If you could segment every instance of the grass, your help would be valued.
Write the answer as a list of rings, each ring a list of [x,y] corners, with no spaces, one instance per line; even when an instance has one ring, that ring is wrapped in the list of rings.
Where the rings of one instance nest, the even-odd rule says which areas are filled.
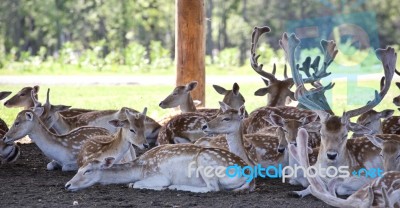
[[[170,111],[162,109],[157,104],[168,95],[172,90],[174,86],[148,86],[130,85],[108,86],[62,86],[58,85],[56,86],[41,86],[39,94],[39,100],[45,101],[45,90],[49,87],[51,88],[51,93],[50,100],[52,104],[59,104],[70,105],[76,108],[99,109],[118,109],[125,106],[141,111],[144,107],[148,107],[148,115],[158,120],[170,113]],[[331,92],[327,93],[328,99],[335,113],[339,115],[345,110],[349,110],[363,105],[373,98],[373,89],[379,89],[379,79],[368,81],[343,81],[345,80],[335,81],[336,85]],[[266,97],[259,97],[252,95],[257,88],[263,87],[263,83],[248,83],[240,84],[240,90],[246,100],[246,109],[249,111],[266,104]],[[400,93],[398,89],[394,84],[385,98],[375,110],[392,109],[396,109],[391,100]],[[222,100],[222,96],[215,92],[211,85],[206,85],[206,106],[212,108],[218,108],[218,101]],[[0,117],[7,122],[8,125],[11,125],[16,116],[21,109],[9,109],[0,104]],[[20,90],[23,86],[17,85],[4,85],[0,87],[0,91],[11,91],[15,93]]]

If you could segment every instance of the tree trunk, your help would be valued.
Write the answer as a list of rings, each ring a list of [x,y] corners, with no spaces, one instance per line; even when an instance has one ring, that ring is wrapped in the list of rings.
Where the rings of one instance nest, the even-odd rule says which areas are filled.
[[[205,21],[205,9],[204,0],[198,0],[194,1],[190,0],[176,0],[176,26],[175,31],[176,33],[175,38],[176,68],[177,72],[176,81],[176,85],[184,85],[192,81],[197,81],[198,85],[192,93],[193,98],[202,102],[201,106],[205,106]]]
[[[206,21],[207,26],[206,39],[206,55],[209,55],[211,58],[212,63],[214,63],[213,59],[213,55],[212,52],[214,47],[214,43],[212,37],[212,27],[211,20],[207,20],[209,21]],[[212,16],[213,4],[212,0],[208,0],[206,4],[206,16],[208,19],[212,19]]]

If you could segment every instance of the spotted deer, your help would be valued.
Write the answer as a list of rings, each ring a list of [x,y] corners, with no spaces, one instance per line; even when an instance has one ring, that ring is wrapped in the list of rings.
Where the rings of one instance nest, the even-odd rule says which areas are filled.
[[[12,163],[16,161],[19,158],[20,154],[20,149],[19,145],[13,142],[11,143],[5,143],[4,141],[0,140],[0,158],[1,164],[8,163]],[[7,133],[1,130],[0,131],[0,138],[1,138]]]
[[[103,135],[108,135],[110,134],[107,129],[96,127],[81,127],[63,135],[55,135],[48,130],[40,119],[32,110],[22,110],[17,116],[11,128],[4,136],[3,140],[6,144],[20,139],[28,135],[48,158],[52,160],[52,161],[46,165],[48,170],[53,170],[61,167],[63,171],[70,171],[78,169],[77,163],[76,159],[80,149],[84,143],[87,140],[94,136]]]
[[[378,136],[380,135],[367,135],[366,137],[377,147],[381,150],[380,153],[380,157],[382,158],[384,171],[400,171],[400,141],[395,137],[397,136],[393,135],[392,134],[393,138],[388,135],[388,138],[383,139]]]
[[[159,106],[163,109],[168,108],[180,107],[181,112],[185,113],[190,112],[197,112],[205,115],[211,117],[218,113],[220,109],[197,109],[195,105],[191,96],[191,92],[197,85],[198,81],[193,81],[183,86],[177,86],[170,95],[167,96],[164,100],[160,102]],[[240,94],[239,89],[239,85],[236,83],[234,83],[232,89],[233,90],[227,90],[222,87],[217,85],[213,85],[214,88],[219,94],[224,95],[223,101],[231,106],[236,109],[243,105],[245,101],[244,97]]]
[[[361,138],[348,140],[348,131],[351,130],[357,133],[362,134],[370,133],[370,129],[360,125],[349,122],[350,118],[357,116],[370,110],[379,104],[388,91],[392,80],[396,63],[397,54],[395,53],[393,48],[379,49],[375,52],[382,63],[384,68],[384,86],[379,93],[375,90],[375,98],[366,105],[359,108],[345,112],[342,117],[337,116],[333,116],[324,111],[325,107],[314,102],[315,91],[323,90],[324,86],[321,86],[317,89],[313,91],[308,91],[305,87],[297,66],[294,59],[294,51],[300,42],[294,34],[289,36],[285,33],[280,42],[287,54],[288,59],[297,88],[295,95],[298,101],[308,108],[313,110],[320,116],[321,130],[321,143],[317,161],[315,166],[319,168],[326,168],[329,166],[339,167],[340,166],[348,166],[350,171],[357,170],[361,168],[369,169],[382,167],[378,149],[366,138]],[[360,180],[358,183],[344,183],[336,189],[337,193],[345,195],[350,194],[359,189],[365,182]],[[328,59],[324,61],[324,65],[328,64],[331,60],[328,56]],[[329,42],[321,41],[321,45],[331,44]],[[335,53],[326,53],[335,55]]]
[[[211,117],[204,114],[192,112],[177,115],[170,119],[160,130],[158,138],[157,143],[161,145],[164,144],[191,143],[195,142],[199,138],[207,136],[201,129],[204,124],[208,121],[215,117],[220,110],[218,109],[211,109],[216,112],[214,112]],[[227,104],[237,108],[244,104],[245,100],[239,91],[239,85],[235,82],[231,90],[227,90],[219,86],[213,85],[217,92],[224,95],[223,101],[227,102]],[[190,83],[184,87],[179,87],[175,88],[174,92],[163,101],[159,104],[163,103],[163,105],[169,104],[174,98],[175,91],[180,91],[186,88],[193,88],[188,86],[192,83]],[[184,96],[190,96],[190,92],[189,94]]]
[[[334,189],[335,185],[334,183],[326,184],[322,178],[317,173],[316,177],[309,177],[307,178],[310,184],[310,191],[312,195],[332,206],[339,207],[370,208],[368,207],[394,207],[397,202],[398,206],[400,202],[400,172],[396,171],[390,171],[383,174],[383,175],[363,185],[362,187],[345,199],[339,198],[337,197]],[[296,155],[301,165],[306,168],[310,166],[309,162],[307,144],[308,135],[305,129],[300,129],[298,134],[297,143],[297,148],[291,147],[291,152]]]
[[[388,119],[393,116],[394,110],[389,110],[389,109],[378,112],[372,109],[360,115],[357,119],[356,123],[359,124],[368,128],[372,131],[378,134],[392,134],[390,133],[392,132],[388,131],[387,124],[382,122],[381,119]],[[353,138],[363,136],[355,133],[352,136]]]
[[[247,163],[237,156],[223,149],[211,148],[204,148],[191,144],[169,144],[156,147],[148,151],[131,162],[123,164],[113,164],[115,159],[111,157],[105,159],[101,161],[96,160],[79,169],[76,175],[70,181],[66,183],[65,188],[70,191],[76,191],[93,185],[97,183],[104,184],[119,184],[134,183],[131,187],[139,189],[148,189],[159,190],[168,189],[195,192],[207,192],[227,190],[230,191],[253,191],[255,187],[255,179],[248,183],[244,177],[229,177],[225,175],[218,177],[216,172],[211,176],[204,171],[219,171],[219,173],[225,173],[227,167],[235,164],[246,167]]]
[[[287,154],[277,152],[276,150],[278,143],[278,138],[273,136],[261,134],[251,134],[243,135],[243,120],[245,113],[244,105],[238,110],[231,108],[223,102],[220,102],[220,106],[223,111],[217,117],[205,124],[202,128],[204,132],[211,134],[224,134],[229,147],[229,151],[239,156],[250,165],[260,164],[263,167],[267,167],[271,165],[276,165],[282,164],[283,166],[287,165]],[[245,140],[249,143],[249,147],[245,148]]]
[[[149,146],[144,134],[144,122],[146,117],[147,109],[146,107],[142,113],[132,113],[127,109],[125,110],[126,118],[125,120],[113,120],[108,122],[119,129],[117,133],[111,136],[95,136],[86,141],[83,145],[78,155],[78,163],[79,167],[83,167],[91,161],[96,160],[101,161],[107,157],[111,157],[115,158],[114,163],[120,163],[129,162],[136,158],[136,152],[132,145],[137,147],[142,150],[147,149]]]
[[[109,120],[121,119],[121,120],[125,119],[125,108],[134,113],[140,113],[133,109],[128,108],[124,107],[119,110],[102,110],[83,113],[79,115],[72,117],[64,117],[58,112],[66,107],[62,105],[54,105],[50,104],[49,97],[50,89],[48,89],[47,94],[46,102],[43,106],[36,100],[34,101],[35,103],[33,111],[37,114],[44,123],[47,128],[52,128],[59,134],[65,134],[71,131],[76,128],[84,126],[91,126],[102,127],[106,129],[112,133],[116,133],[118,128],[109,124]],[[154,145],[157,137],[158,136],[158,132],[161,126],[155,121],[151,117],[146,116],[145,125],[145,133],[147,141],[150,145]]]
[[[37,95],[38,93],[40,88],[37,84],[33,87],[25,87],[21,89],[21,90],[8,100],[4,103],[4,106],[8,107],[8,108],[21,107],[25,109],[25,110],[29,110],[30,108],[34,107],[34,100],[31,96],[32,92],[34,95],[34,97],[37,101],[38,97]],[[70,117],[84,113],[93,111],[94,110],[82,109],[73,108],[75,109],[68,109],[71,107],[69,106],[66,108],[62,110],[64,111],[60,111],[60,114],[66,117]]]

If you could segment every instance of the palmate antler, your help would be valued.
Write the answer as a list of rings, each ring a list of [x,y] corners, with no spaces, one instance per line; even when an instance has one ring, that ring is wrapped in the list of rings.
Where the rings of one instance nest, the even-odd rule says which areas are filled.
[[[334,41],[330,41],[322,40],[321,45],[324,55],[324,60],[323,65],[319,69],[320,56],[316,57],[311,64],[311,58],[307,57],[305,61],[303,62],[302,67],[295,63],[294,53],[297,47],[300,43],[300,40],[293,33],[289,36],[285,32],[279,42],[279,43],[285,52],[285,54],[291,68],[294,83],[296,84],[297,89],[295,94],[295,98],[299,101],[299,106],[302,107],[303,106],[309,109],[325,111],[333,115],[333,113],[328,103],[324,94],[328,90],[332,89],[334,85],[333,83],[329,83],[327,86],[323,86],[319,81],[323,78],[328,76],[332,73],[327,73],[327,69],[331,63],[332,63],[338,52],[336,45]],[[317,88],[309,92],[304,86],[305,83],[310,83]],[[299,71],[302,71],[306,74],[307,78],[303,79]],[[310,69],[314,71],[311,75]]]

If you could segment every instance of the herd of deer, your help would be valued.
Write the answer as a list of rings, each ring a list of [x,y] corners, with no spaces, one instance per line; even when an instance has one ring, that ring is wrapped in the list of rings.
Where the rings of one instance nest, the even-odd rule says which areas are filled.
[[[384,98],[388,91],[395,73],[400,75],[395,68],[397,56],[393,48],[379,49],[375,53],[383,65],[384,75],[380,81],[380,92],[375,91],[375,98],[362,107],[344,112],[342,116],[335,116],[325,97],[325,92],[333,88],[334,84],[322,85],[320,80],[332,74],[326,71],[338,53],[335,42],[322,40],[323,63],[320,67],[320,56],[313,60],[309,57],[301,64],[297,64],[294,53],[301,41],[294,35],[284,34],[279,42],[284,51],[292,73],[292,78],[288,78],[286,65],[284,71],[284,81],[275,77],[276,68],[274,64],[272,74],[263,70],[263,65],[258,63],[256,48],[259,37],[270,31],[269,27],[255,27],[252,35],[251,56],[251,67],[260,75],[267,86],[256,91],[255,96],[268,95],[268,104],[247,114],[244,106],[245,100],[239,91],[239,85],[235,83],[230,91],[214,84],[214,89],[224,97],[219,109],[197,109],[190,92],[197,86],[196,80],[184,86],[179,86],[158,105],[162,108],[180,107],[181,113],[160,124],[146,115],[146,108],[141,112],[130,108],[124,107],[119,110],[100,110],[72,109],[68,106],[51,104],[48,89],[46,102],[43,104],[38,101],[39,86],[25,87],[3,104],[7,107],[23,107],[10,128],[1,120],[0,125],[0,133],[3,138],[0,142],[0,155],[2,162],[11,163],[18,159],[21,150],[15,141],[28,136],[51,161],[47,166],[47,170],[77,171],[76,175],[65,185],[66,190],[75,191],[97,184],[126,183],[129,187],[160,190],[172,189],[196,192],[205,192],[225,190],[240,191],[253,191],[255,187],[255,179],[248,183],[244,177],[208,177],[204,169],[187,169],[192,162],[197,166],[227,167],[235,164],[239,166],[292,166],[299,165],[306,167],[348,166],[350,172],[363,168],[382,168],[385,172],[383,176],[375,179],[351,176],[347,178],[314,177],[310,178],[300,173],[290,179],[289,184],[301,185],[307,189],[293,193],[301,197],[311,194],[331,205],[342,207],[400,207],[400,117],[392,116],[395,110],[386,110],[379,112],[373,110]],[[288,98],[299,102],[297,107],[286,106]],[[7,97],[12,92],[0,92],[0,99]],[[393,99],[395,105],[400,106],[400,96]],[[199,171],[199,177],[187,177],[196,173],[191,171]],[[350,118],[359,116],[356,123],[351,122]],[[336,195],[351,195],[346,199],[340,198]],[[314,87],[306,90],[306,83]],[[353,132],[352,138],[348,138],[349,132]],[[307,78],[301,77],[301,70]],[[295,85],[295,93],[290,89]]]

